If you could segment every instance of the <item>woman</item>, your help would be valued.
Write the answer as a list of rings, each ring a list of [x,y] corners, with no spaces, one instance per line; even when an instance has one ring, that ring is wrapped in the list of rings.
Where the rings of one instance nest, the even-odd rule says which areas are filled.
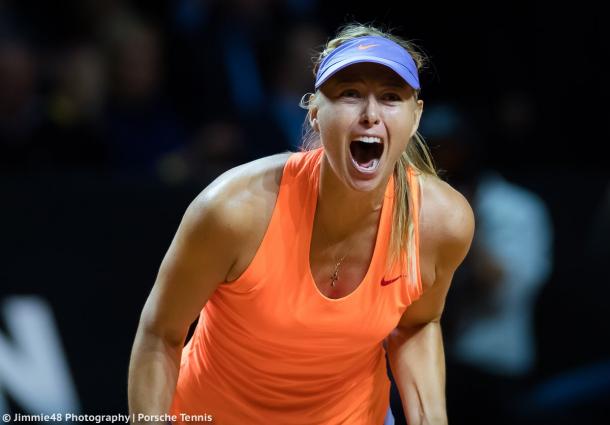
[[[129,379],[130,412],[157,415],[171,413],[175,422],[199,420],[222,424],[382,424],[388,409],[389,383],[386,372],[384,341],[409,424],[446,423],[444,356],[439,322],[452,275],[468,251],[474,228],[472,211],[463,197],[436,176],[421,140],[416,133],[423,107],[418,76],[423,61],[410,44],[371,27],[354,25],[344,28],[323,50],[316,65],[316,90],[305,103],[311,128],[309,150],[264,158],[228,171],[206,188],[189,207],[162,264],[156,282],[144,308],[132,352]],[[183,348],[189,325],[200,312],[199,323],[190,342]]]

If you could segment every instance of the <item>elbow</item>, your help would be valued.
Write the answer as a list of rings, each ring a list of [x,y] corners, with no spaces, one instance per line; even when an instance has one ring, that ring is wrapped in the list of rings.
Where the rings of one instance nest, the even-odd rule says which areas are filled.
[[[184,345],[188,331],[188,327],[178,329],[169,325],[167,322],[154,317],[154,315],[149,313],[146,308],[145,308],[141,316],[137,332],[137,337],[147,340],[155,340],[161,342],[167,347],[171,349],[181,349]]]
[[[169,349],[174,350],[183,348],[186,337],[186,333],[178,333],[146,325],[147,324],[141,324],[138,330],[138,337],[147,341],[155,341],[162,344]]]

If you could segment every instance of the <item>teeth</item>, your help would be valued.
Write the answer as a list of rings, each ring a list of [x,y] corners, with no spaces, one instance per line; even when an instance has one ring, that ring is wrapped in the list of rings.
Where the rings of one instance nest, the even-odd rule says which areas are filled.
[[[357,139],[354,140],[357,141],[358,141],[366,143],[381,143],[381,139],[378,137],[361,137]]]

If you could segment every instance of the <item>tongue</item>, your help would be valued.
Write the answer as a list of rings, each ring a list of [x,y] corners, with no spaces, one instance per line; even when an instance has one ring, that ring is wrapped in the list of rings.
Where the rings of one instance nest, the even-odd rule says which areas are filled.
[[[366,162],[362,162],[358,160],[357,161],[359,165],[365,168],[370,168],[375,160],[376,159],[372,159]]]

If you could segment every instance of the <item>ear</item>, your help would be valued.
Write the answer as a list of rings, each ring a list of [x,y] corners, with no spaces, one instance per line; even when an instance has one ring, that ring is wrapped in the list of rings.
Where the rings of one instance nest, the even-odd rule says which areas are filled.
[[[318,108],[316,104],[316,93],[308,93],[303,96],[300,103],[300,106],[307,110],[307,116],[310,126],[315,132],[319,132],[319,126],[317,116],[318,112]]]
[[[313,118],[311,123],[312,125],[312,127],[315,132],[319,132],[319,126],[317,118]]]
[[[317,116],[318,110],[319,109],[315,106],[311,106],[309,110],[309,119],[310,125],[315,132],[319,132],[319,125]]]
[[[416,106],[413,112],[414,114],[414,122],[411,137],[415,134],[418,129],[423,110],[424,101],[420,99],[416,101]]]

